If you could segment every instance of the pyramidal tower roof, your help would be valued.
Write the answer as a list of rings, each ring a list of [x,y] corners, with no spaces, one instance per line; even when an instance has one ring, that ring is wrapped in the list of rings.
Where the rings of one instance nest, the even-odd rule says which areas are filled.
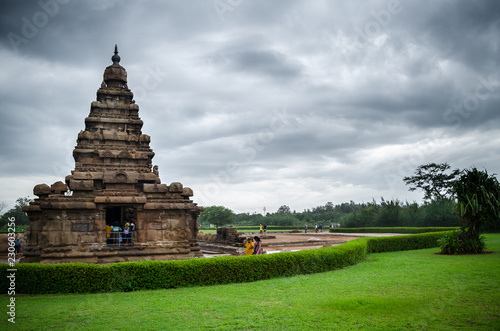
[[[127,86],[127,71],[118,63],[121,61],[116,44],[112,58],[113,63],[105,69],[101,86],[97,92],[97,100],[92,102],[89,116],[85,120],[85,129],[79,133],[76,146],[73,153],[75,160],[75,172],[87,172],[124,171],[142,173],[152,173],[152,160],[154,153],[149,146],[150,137],[142,133],[143,122],[139,116],[139,107],[133,99],[133,94]],[[159,182],[159,178],[154,178],[153,182]]]

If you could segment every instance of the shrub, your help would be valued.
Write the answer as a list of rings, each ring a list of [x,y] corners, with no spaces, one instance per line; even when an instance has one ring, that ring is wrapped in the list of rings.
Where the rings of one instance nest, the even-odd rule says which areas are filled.
[[[361,228],[330,228],[330,232],[335,233],[395,233],[412,234],[423,233],[444,231],[448,231],[456,229],[459,229],[459,227],[365,227]]]
[[[438,246],[437,241],[443,234],[440,232],[433,232],[431,233],[427,233],[411,235],[406,235],[386,237],[373,238],[369,238],[367,252],[372,253],[388,252],[392,251],[411,250],[436,247]]]
[[[500,219],[500,184],[494,174],[490,175],[486,171],[480,171],[473,167],[462,171],[459,179],[453,183],[453,188],[458,202],[456,207],[460,220],[461,229],[459,235],[460,250],[466,253],[480,253],[484,248],[484,243],[480,235],[484,230],[485,224],[489,222],[498,222]]]
[[[454,231],[446,232],[442,237],[438,239],[438,243],[442,254],[468,254],[473,253],[477,254],[483,251],[485,247],[484,236],[480,236],[477,238],[469,238],[463,235],[462,230],[456,230]]]
[[[438,243],[440,250],[441,248],[441,253],[448,254],[455,254],[459,251],[460,247],[460,242],[459,244],[458,236],[460,232],[459,230],[455,230],[455,231],[446,232],[442,237],[438,239]]]
[[[16,264],[16,293],[33,294],[110,292],[212,285],[254,281],[273,278],[330,271],[353,265],[365,258],[367,253],[436,247],[439,233],[429,233],[425,234],[374,238],[363,238],[351,241],[341,245],[312,250],[264,255],[258,255],[172,261],[152,261],[128,262],[105,265],[70,263],[51,265],[32,263]],[[1,292],[7,294],[9,279],[5,276],[0,279]],[[0,270],[7,274],[8,264],[2,264]],[[248,272],[248,270],[259,270],[259,272]]]

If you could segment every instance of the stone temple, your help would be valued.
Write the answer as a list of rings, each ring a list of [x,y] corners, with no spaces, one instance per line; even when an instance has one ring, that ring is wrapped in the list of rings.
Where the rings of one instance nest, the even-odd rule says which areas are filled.
[[[39,184],[34,187],[34,195],[39,197],[23,209],[28,215],[31,222],[28,232],[28,248],[24,249],[25,262],[58,263],[68,262],[107,263],[126,261],[179,259],[202,257],[196,237],[198,231],[197,219],[202,209],[189,198],[194,195],[192,190],[175,181],[169,185],[161,183],[157,166],[151,166],[154,153],[150,147],[150,136],[142,133],[143,122],[138,115],[139,108],[133,99],[133,94],[127,86],[127,71],[119,64],[120,58],[115,45],[115,53],[112,57],[113,64],[105,69],[103,82],[97,92],[97,101],[92,102],[89,116],[85,120],[85,130],[79,133],[74,151],[75,169],[65,179],[65,183],[60,181],[51,185]],[[122,233],[113,233],[111,229],[119,232],[127,223],[134,223],[135,231],[127,237]]]

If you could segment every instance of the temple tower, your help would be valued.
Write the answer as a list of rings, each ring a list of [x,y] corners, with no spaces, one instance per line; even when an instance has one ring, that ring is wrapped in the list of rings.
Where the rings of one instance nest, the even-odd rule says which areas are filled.
[[[150,147],[150,136],[142,133],[143,122],[139,116],[139,108],[133,99],[133,93],[127,88],[127,71],[119,64],[120,58],[116,45],[112,59],[113,64],[105,68],[103,82],[97,92],[97,100],[91,103],[90,115],[85,119],[85,129],[79,133],[74,151],[75,169],[65,179],[65,184],[60,181],[51,185],[41,184],[35,186],[33,193],[39,197],[22,210],[27,212],[31,222],[28,234],[29,247],[24,252],[26,262],[58,263],[67,262],[109,263],[122,261],[182,259],[202,256],[196,240],[197,219],[201,210],[190,198],[193,194],[192,190],[177,182],[167,185],[161,183],[157,166],[151,166],[154,153]],[[119,231],[133,222],[136,230],[129,237]],[[117,234],[109,231],[120,227]]]

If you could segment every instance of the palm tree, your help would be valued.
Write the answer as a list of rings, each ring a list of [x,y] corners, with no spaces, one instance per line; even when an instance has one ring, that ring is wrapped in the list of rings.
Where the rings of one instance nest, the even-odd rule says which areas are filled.
[[[488,175],[487,170],[479,171],[474,167],[462,171],[460,177],[453,184],[453,189],[457,199],[457,210],[460,220],[461,231],[458,237],[461,247],[460,251],[463,253],[478,253],[482,252],[484,248],[484,244],[480,235],[484,228],[485,222],[498,222],[500,219],[500,185],[495,175]]]

